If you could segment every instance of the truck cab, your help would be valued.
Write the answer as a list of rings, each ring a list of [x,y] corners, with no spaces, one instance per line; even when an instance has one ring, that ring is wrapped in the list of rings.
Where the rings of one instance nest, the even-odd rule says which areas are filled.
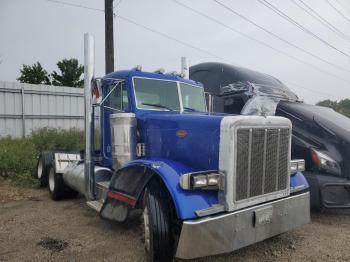
[[[83,157],[73,153],[51,152],[52,162],[47,151],[39,161],[38,176],[44,184],[47,180],[51,199],[58,200],[77,191],[86,197],[88,206],[97,211],[102,218],[122,223],[136,217],[142,220],[143,236],[147,259],[151,261],[169,261],[174,257],[189,259],[229,252],[296,228],[310,221],[310,208],[308,185],[301,171],[304,167],[304,160],[291,160],[291,122],[287,118],[272,116],[245,116],[208,113],[202,84],[173,74],[143,72],[139,68],[111,73],[99,80],[93,79],[89,63],[85,63],[85,129],[86,149]]]

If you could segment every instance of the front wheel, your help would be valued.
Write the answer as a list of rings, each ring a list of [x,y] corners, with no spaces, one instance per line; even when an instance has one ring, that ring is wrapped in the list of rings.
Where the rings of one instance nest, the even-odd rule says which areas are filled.
[[[167,197],[164,191],[157,183],[151,182],[149,186],[146,188],[143,205],[143,218],[144,240],[145,249],[147,257],[147,261],[172,261],[174,254],[174,246],[173,235],[170,228],[171,222],[171,213]]]

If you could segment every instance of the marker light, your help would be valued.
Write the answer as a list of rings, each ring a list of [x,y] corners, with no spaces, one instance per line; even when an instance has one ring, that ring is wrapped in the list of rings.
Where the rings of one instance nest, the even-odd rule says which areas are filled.
[[[162,74],[166,73],[165,72],[165,69],[164,68],[160,68],[156,70],[155,73]]]

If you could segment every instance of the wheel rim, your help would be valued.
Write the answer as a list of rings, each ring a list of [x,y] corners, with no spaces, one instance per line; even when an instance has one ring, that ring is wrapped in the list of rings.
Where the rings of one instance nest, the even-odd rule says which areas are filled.
[[[40,157],[38,164],[37,173],[37,177],[40,179],[42,176],[43,168],[43,164],[41,159]]]
[[[52,168],[50,169],[49,178],[49,188],[51,192],[53,192],[55,188],[55,176],[54,169]]]
[[[150,250],[150,236],[149,219],[149,214],[147,206],[146,208],[145,206],[143,214],[144,228],[145,249],[149,252]]]

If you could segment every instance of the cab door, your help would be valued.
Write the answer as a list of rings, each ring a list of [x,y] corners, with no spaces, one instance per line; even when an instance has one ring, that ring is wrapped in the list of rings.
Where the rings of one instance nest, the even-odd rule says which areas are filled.
[[[114,113],[126,112],[130,111],[129,106],[128,92],[126,86],[126,81],[118,79],[114,79],[112,80],[105,80],[102,85],[103,93],[103,99],[101,105],[101,135],[102,133],[101,142],[101,153],[102,157],[101,161],[102,165],[112,168],[112,147],[111,136],[110,119],[110,115]]]

